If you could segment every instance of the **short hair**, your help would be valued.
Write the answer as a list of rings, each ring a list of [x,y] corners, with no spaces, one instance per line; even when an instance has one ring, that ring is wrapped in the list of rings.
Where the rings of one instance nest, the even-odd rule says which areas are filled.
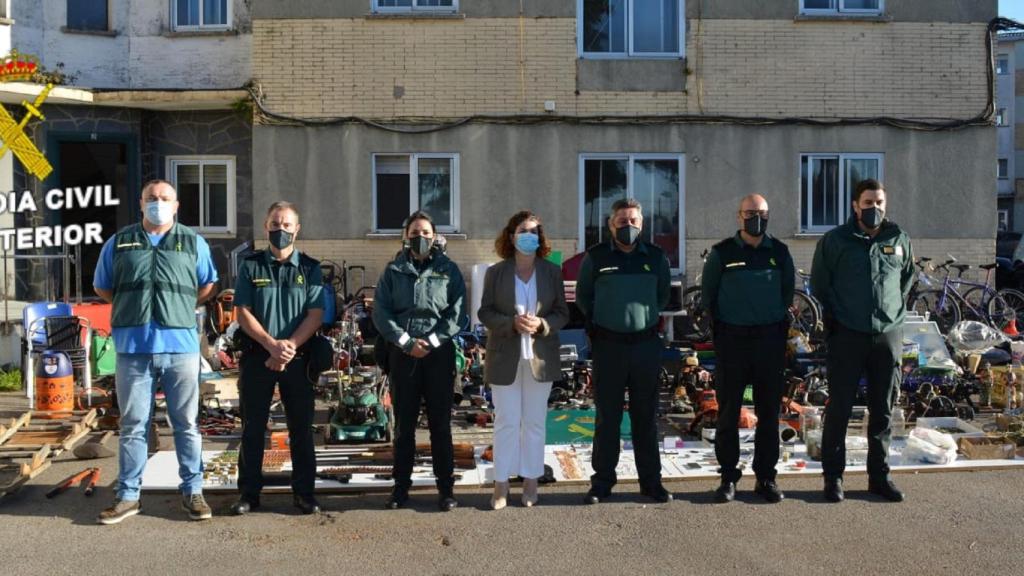
[[[539,246],[537,252],[537,256],[541,258],[547,257],[551,251],[551,246],[544,232],[544,228],[540,219],[537,215],[532,212],[524,210],[516,213],[511,217],[506,225],[499,233],[495,241],[495,251],[498,256],[504,259],[508,259],[514,257],[515,253],[515,247],[511,237],[514,235],[517,228],[523,222],[531,220],[536,221],[538,225],[536,230],[539,238]]]
[[[619,210],[635,208],[642,214],[642,206],[640,202],[634,198],[624,198],[615,201],[612,205],[609,214],[612,218]]]
[[[174,187],[172,183],[166,180],[157,178],[149,180],[144,184],[141,190],[140,197],[144,197],[149,190],[154,187],[161,184],[165,184],[171,187],[177,198],[177,191]]]
[[[429,214],[420,210],[418,210],[409,215],[409,216],[405,221],[403,227],[405,234],[408,235],[409,229],[411,227],[412,223],[418,220],[424,220],[429,223],[432,233],[436,234],[436,228],[434,223]]]
[[[276,201],[270,205],[267,211],[265,221],[269,221],[271,215],[275,212],[281,210],[289,210],[296,215],[296,224],[300,223],[301,217],[296,205],[293,203],[285,201]]]
[[[884,187],[882,183],[876,179],[868,178],[857,183],[852,200],[854,203],[858,203],[863,192],[870,190],[879,190],[884,191]]]

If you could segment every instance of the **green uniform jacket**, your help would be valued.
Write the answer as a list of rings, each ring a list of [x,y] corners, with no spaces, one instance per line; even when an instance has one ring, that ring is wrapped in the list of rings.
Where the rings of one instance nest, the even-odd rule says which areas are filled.
[[[234,306],[247,306],[267,333],[274,339],[290,338],[305,318],[308,310],[324,308],[322,274],[319,261],[295,250],[284,262],[277,261],[270,250],[262,250],[247,256],[241,263],[235,287]]]
[[[380,334],[388,341],[406,350],[411,349],[415,339],[425,339],[436,349],[460,332],[466,290],[463,277],[457,265],[442,253],[435,251],[420,269],[413,263],[408,250],[404,250],[384,270],[375,289],[373,320]]]
[[[813,295],[821,302],[826,323],[834,321],[851,330],[872,334],[881,334],[901,325],[906,313],[905,302],[914,278],[913,256],[910,238],[895,223],[884,221],[878,234],[872,238],[863,233],[853,216],[848,222],[826,233],[818,242],[813,260],[811,285]]]
[[[155,247],[150,241],[147,233],[141,224],[128,225],[117,233],[114,246],[112,327],[143,326],[153,320],[165,328],[194,328],[196,324],[195,315],[198,287],[196,267],[197,261],[197,235],[190,227],[175,223]]]
[[[580,266],[576,290],[576,303],[590,323],[606,330],[622,333],[638,333],[657,326],[660,312],[668,305],[670,285],[670,266],[662,249],[653,244],[640,241],[632,252],[627,253],[620,250],[610,241],[590,247]]]
[[[747,244],[738,232],[735,236],[725,239],[712,248],[705,262],[701,285],[702,307],[711,312],[713,320],[739,326],[760,326],[780,323],[787,319],[788,310],[793,300],[795,284],[795,270],[788,247],[777,239],[765,235],[756,248]]]

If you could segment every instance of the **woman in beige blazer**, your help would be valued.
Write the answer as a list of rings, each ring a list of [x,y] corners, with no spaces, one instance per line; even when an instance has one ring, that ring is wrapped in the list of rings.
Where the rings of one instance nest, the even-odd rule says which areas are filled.
[[[495,241],[496,253],[504,260],[487,269],[478,318],[488,329],[484,379],[490,384],[496,412],[494,442],[495,488],[491,503],[495,510],[506,506],[510,478],[517,475],[524,478],[522,501],[524,506],[533,506],[537,501],[538,478],[543,475],[543,463],[547,404],[552,382],[560,377],[559,331],[569,319],[560,267],[544,259],[551,250],[538,217],[529,211],[520,211],[513,216]]]

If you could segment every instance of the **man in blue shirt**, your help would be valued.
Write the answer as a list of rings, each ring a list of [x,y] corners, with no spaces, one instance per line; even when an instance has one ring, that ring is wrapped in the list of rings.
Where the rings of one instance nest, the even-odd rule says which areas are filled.
[[[119,475],[115,503],[97,517],[100,524],[114,524],[140,512],[140,487],[147,456],[149,424],[155,390],[158,385],[163,389],[172,426],[181,481],[182,505],[193,521],[211,518],[213,513],[202,496],[202,439],[197,427],[200,365],[199,335],[195,319],[195,307],[213,295],[218,278],[207,242],[193,230],[174,221],[179,206],[176,190],[165,180],[152,180],[143,187],[140,204],[144,217],[141,223],[127,226],[104,244],[94,278],[94,289],[99,296],[113,304],[111,323],[117,358],[115,382],[120,413]]]

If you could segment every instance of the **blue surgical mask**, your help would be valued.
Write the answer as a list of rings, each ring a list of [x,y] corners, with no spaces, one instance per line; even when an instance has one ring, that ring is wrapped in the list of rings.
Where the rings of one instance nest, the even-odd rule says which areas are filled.
[[[145,211],[144,215],[149,222],[157,226],[161,226],[172,222],[174,218],[174,207],[172,202],[162,201],[150,201],[145,204]]]
[[[539,235],[533,232],[522,232],[515,235],[515,248],[521,253],[527,255],[534,255],[540,246]]]

